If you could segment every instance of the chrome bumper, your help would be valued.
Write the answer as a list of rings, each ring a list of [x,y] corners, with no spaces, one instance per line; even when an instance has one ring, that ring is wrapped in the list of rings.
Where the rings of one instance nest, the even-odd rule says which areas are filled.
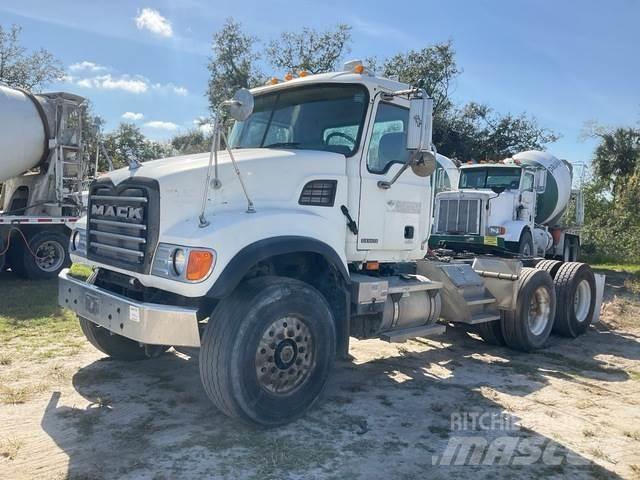
[[[59,305],[70,309],[80,316],[115,333],[142,343],[159,345],[200,347],[200,340],[196,310],[182,307],[137,302],[69,276],[69,269],[63,269],[59,275],[58,300]]]

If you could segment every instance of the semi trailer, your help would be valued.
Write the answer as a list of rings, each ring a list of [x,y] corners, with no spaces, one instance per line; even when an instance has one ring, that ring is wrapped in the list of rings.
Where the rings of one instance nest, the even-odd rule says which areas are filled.
[[[2,189],[0,195],[0,270],[7,267],[24,278],[35,279],[55,278],[64,267],[70,265],[68,246],[72,226],[83,212],[83,190],[88,174],[88,164],[83,154],[82,135],[82,110],[85,98],[65,92],[34,94],[24,90],[0,85],[0,182]]]
[[[461,165],[458,184],[455,190],[436,194],[435,217],[429,242],[431,249],[443,248],[459,252],[469,251],[479,253],[507,254],[517,253],[527,256],[537,256],[566,261],[577,261],[580,249],[580,228],[584,220],[584,201],[580,184],[574,189],[573,165],[565,160],[561,160],[546,152],[536,151],[525,151],[499,162],[470,163]],[[571,215],[565,214],[571,205]]]
[[[74,278],[67,269],[60,272],[59,304],[76,312],[87,340],[102,352],[121,361],[153,358],[172,347],[198,347],[200,376],[206,395],[224,414],[264,426],[278,426],[301,416],[321,394],[335,358],[348,358],[349,338],[378,338],[389,343],[442,334],[450,324],[476,330],[486,341],[523,351],[544,348],[552,329],[571,338],[584,333],[597,312],[598,292],[593,273],[587,264],[479,255],[463,259],[430,257],[427,244],[432,222],[432,178],[437,164],[432,142],[432,101],[424,90],[370,74],[360,62],[350,62],[343,71],[273,81],[250,91],[242,90],[219,107],[236,120],[228,138],[216,123],[212,150],[207,154],[188,155],[137,164],[104,175],[90,185],[87,214],[76,223],[69,248],[73,260],[94,267],[89,280]]]

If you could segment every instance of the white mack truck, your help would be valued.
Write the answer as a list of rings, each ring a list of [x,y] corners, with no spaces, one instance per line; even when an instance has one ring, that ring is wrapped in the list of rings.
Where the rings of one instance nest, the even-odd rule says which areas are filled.
[[[137,360],[157,356],[171,347],[199,347],[199,365],[204,391],[224,414],[264,426],[277,426],[299,417],[320,395],[335,358],[348,358],[349,338],[378,338],[392,342],[439,334],[452,322],[476,329],[486,341],[525,351],[543,348],[552,329],[572,338],[584,332],[596,314],[599,293],[590,266],[576,262],[536,265],[536,261],[479,256],[470,260],[426,259],[433,204],[431,175],[437,166],[431,142],[431,101],[423,90],[369,74],[359,62],[351,62],[340,72],[301,76],[248,91],[243,90],[222,105],[236,121],[228,139],[217,124],[211,152],[159,160],[111,172],[91,184],[87,216],[78,221],[69,247],[74,261],[94,266],[94,273],[86,282],[72,277],[66,269],[60,274],[59,303],[77,313],[86,338],[98,349],[116,359]]]

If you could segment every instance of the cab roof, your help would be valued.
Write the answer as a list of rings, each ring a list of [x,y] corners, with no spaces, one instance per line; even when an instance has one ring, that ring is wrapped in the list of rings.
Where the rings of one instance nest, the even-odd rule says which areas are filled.
[[[521,165],[513,163],[491,162],[487,162],[483,163],[472,163],[474,164],[465,163],[461,164],[460,168],[463,169],[486,168],[488,167],[497,168],[521,168]]]
[[[297,86],[326,83],[362,84],[371,91],[379,90],[391,92],[408,88],[408,85],[401,82],[381,77],[377,77],[365,71],[359,74],[352,71],[339,71],[316,74],[309,74],[303,77],[297,77],[290,80],[279,80],[275,85],[267,85],[251,89],[252,94],[259,94],[286,89],[292,87]]]

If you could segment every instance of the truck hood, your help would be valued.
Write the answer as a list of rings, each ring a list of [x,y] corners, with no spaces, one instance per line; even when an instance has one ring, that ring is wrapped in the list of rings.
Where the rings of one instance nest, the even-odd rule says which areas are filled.
[[[309,150],[259,149],[237,149],[233,154],[250,197],[257,210],[264,208],[287,208],[296,206],[303,186],[313,178],[340,179],[346,175],[346,158],[338,153]],[[106,174],[115,185],[129,178],[143,177],[157,180],[160,188],[161,206],[161,230],[165,229],[180,222],[197,217],[200,211],[209,161],[209,153],[203,153],[162,159],[144,163],[137,170],[121,169]],[[208,190],[207,213],[219,213],[223,211],[246,210],[247,202],[227,151],[222,151],[217,153],[220,188],[213,188],[214,169],[212,165],[212,181]]]

